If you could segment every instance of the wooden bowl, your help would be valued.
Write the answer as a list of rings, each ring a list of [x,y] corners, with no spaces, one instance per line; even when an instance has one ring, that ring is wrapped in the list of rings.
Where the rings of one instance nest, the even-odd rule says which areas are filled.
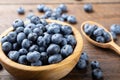
[[[73,27],[73,26],[63,22],[52,20],[47,20],[47,22],[52,23],[50,22],[55,22],[63,25],[67,25],[71,26],[75,37],[77,42],[76,46],[72,54],[68,57],[62,61],[58,63],[44,66],[28,66],[17,63],[11,60],[6,56],[2,50],[1,43],[0,44],[0,62],[8,72],[12,75],[18,80],[58,80],[64,77],[65,76],[74,68],[78,61],[81,54],[81,53],[83,46],[83,40],[78,30]],[[6,35],[11,31],[13,30],[12,26],[11,28],[7,29],[5,32],[0,35],[0,39],[1,38]]]

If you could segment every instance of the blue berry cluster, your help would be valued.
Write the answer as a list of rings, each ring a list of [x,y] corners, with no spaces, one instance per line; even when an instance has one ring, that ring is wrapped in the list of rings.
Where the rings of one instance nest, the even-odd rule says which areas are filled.
[[[110,41],[111,41],[111,37],[109,33],[104,30],[104,29],[97,26],[98,25],[85,24],[84,27],[84,32],[92,39],[98,42],[102,43],[106,43]]]
[[[2,45],[2,49],[8,57],[12,60],[21,64],[34,66],[38,66],[51,64],[60,62],[61,61],[70,55],[71,55],[77,42],[73,34],[72,29],[71,27],[67,25],[63,25],[59,24],[52,22],[54,23],[47,23],[46,20],[38,18],[40,17],[33,15],[28,19],[27,18],[27,22],[24,21],[20,19],[16,19],[13,23],[12,25],[13,25],[14,30],[10,32],[5,36],[1,39]],[[63,8],[63,11],[65,11],[67,10]],[[64,5],[61,5],[61,9],[63,6]],[[46,11],[47,7],[45,10]]]

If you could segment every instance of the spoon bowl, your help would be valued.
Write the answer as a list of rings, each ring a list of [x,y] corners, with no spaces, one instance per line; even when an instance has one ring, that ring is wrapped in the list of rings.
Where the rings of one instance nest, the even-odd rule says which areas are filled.
[[[103,48],[109,48],[115,51],[120,55],[120,48],[114,41],[112,36],[108,30],[106,28],[99,24],[95,22],[91,21],[86,21],[82,23],[81,27],[81,31],[82,33],[89,42],[96,46]],[[94,40],[89,37],[84,31],[84,26],[85,24],[89,24],[98,26],[98,27],[102,28],[107,32],[108,32],[111,38],[111,41],[105,43],[101,43]]]

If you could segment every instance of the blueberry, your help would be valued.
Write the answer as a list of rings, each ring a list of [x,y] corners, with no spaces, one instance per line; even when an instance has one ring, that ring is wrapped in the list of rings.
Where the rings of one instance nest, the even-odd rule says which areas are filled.
[[[18,14],[24,14],[25,12],[25,11],[23,7],[19,7],[17,10]]]
[[[46,29],[44,25],[42,24],[37,24],[36,27],[40,28],[43,32],[47,30]]]
[[[72,55],[73,49],[71,45],[64,45],[61,49],[61,53],[63,57],[66,57],[70,55],[71,53]]]
[[[118,39],[117,38],[117,36],[114,32],[110,32],[114,40]]]
[[[69,15],[67,14],[62,14],[61,16],[66,22]]]
[[[35,33],[39,36],[43,34],[43,32],[40,28],[36,28],[32,31]]]
[[[93,33],[98,27],[95,25],[91,25],[87,28],[84,28],[85,33],[89,36],[91,36]]]
[[[26,65],[28,64],[27,57],[26,55],[21,55],[18,60],[18,63]]]
[[[116,24],[113,24],[112,26],[111,24],[110,31],[115,33],[116,34],[120,34],[120,25]]]
[[[26,28],[29,28],[33,30],[36,26],[35,24],[31,23],[30,23],[26,25]]]
[[[51,17],[52,11],[47,11],[46,13],[45,11],[45,16],[46,16],[48,17],[46,18]]]
[[[66,38],[62,38],[61,44],[59,45],[63,46],[67,44],[67,42]]]
[[[67,39],[68,44],[72,45],[74,47],[75,46],[77,42],[74,36],[72,35],[68,35],[66,39]]]
[[[32,52],[29,52],[27,55],[27,60],[32,63],[36,62],[37,61],[40,59],[40,53],[36,51]]]
[[[80,59],[82,59],[86,61],[87,63],[89,59],[87,53],[85,52],[83,52],[80,57]]]
[[[44,37],[43,37],[47,45],[48,44],[51,42],[51,35],[47,33],[44,33]]]
[[[94,30],[93,35],[97,37],[100,36],[102,36],[104,32],[105,32],[103,28],[96,28],[98,29]]]
[[[31,41],[27,39],[25,39],[23,40],[21,46],[22,44],[22,48],[29,48],[31,45]]]
[[[58,33],[60,33],[60,25],[56,24],[53,25],[47,28],[47,32],[51,34]]]
[[[61,34],[53,34],[51,38],[52,43],[59,44],[62,42],[63,35]]]
[[[64,22],[64,18],[60,17],[58,17],[57,20],[60,21]]]
[[[92,60],[91,65],[92,70],[98,68],[100,68],[100,65],[98,61],[93,61]]]
[[[57,63],[61,61],[62,61],[62,56],[59,54],[55,54],[51,56],[48,58],[49,65],[50,64],[52,64]]]
[[[52,54],[58,54],[60,51],[60,46],[56,44],[50,44],[47,49],[47,53],[51,55]]]
[[[77,23],[76,18],[75,16],[68,16],[67,21],[72,24],[73,24]]]
[[[93,79],[98,80],[102,80],[103,76],[103,74],[101,70],[102,69],[95,69],[92,71],[92,75]]]
[[[32,13],[29,13],[26,18],[30,19],[34,16],[36,16]]]
[[[88,23],[84,25],[84,31],[85,31],[89,28],[90,24],[88,24]]]
[[[19,27],[24,26],[24,22],[20,19],[16,19],[12,24],[13,28],[15,29]]]
[[[102,36],[98,36],[97,38],[96,36],[96,41],[101,43],[105,43],[105,38]]]
[[[22,55],[26,55],[28,53],[27,49],[23,48],[22,47],[19,51],[19,54]]]
[[[28,39],[32,41],[36,41],[38,36],[37,35],[36,33],[29,33],[28,35]]]
[[[40,18],[38,16],[34,16],[31,18],[31,22],[35,24],[39,24],[40,22]]]
[[[79,59],[79,60],[76,67],[78,68],[76,69],[83,70],[87,68],[87,65],[86,60],[82,59]]]
[[[68,34],[71,34],[72,32],[72,28],[69,26],[65,25],[61,27],[62,34],[66,34],[64,35]]]
[[[41,58],[40,59],[44,65],[48,64],[48,56],[46,52],[41,52]]]
[[[109,33],[104,31],[103,34],[104,39],[105,37],[105,42],[107,42],[111,41],[111,37]]]
[[[20,55],[18,51],[10,51],[8,54],[8,56],[11,60],[16,61],[18,60],[19,56]]]
[[[38,61],[31,63],[31,66],[41,66],[42,65],[42,61],[38,60]]]
[[[9,42],[4,42],[2,45],[2,50],[5,52],[9,52],[12,48],[12,44]]]
[[[61,8],[58,7],[53,10],[55,13],[62,14],[62,12],[63,12]]]
[[[51,14],[51,17],[55,17],[57,19],[59,16],[60,18],[60,13],[54,12]]]
[[[23,43],[22,42],[26,37],[25,33],[22,32],[18,34],[17,37],[17,43],[19,44]]]
[[[88,12],[92,12],[93,11],[93,7],[92,4],[85,4],[84,7],[84,11]]]
[[[67,6],[64,4],[60,4],[59,7],[63,12],[66,12],[67,10]]]
[[[3,36],[1,39],[2,44],[3,43],[8,41],[8,36]]]
[[[47,46],[47,42],[46,42],[45,38],[44,38],[41,36],[39,36],[37,40],[37,44],[41,47],[46,47]]]
[[[3,67],[0,63],[0,70],[4,69],[3,68]]]
[[[13,50],[19,50],[20,46],[17,42],[15,43],[13,43]]]
[[[24,32],[27,36],[29,33],[32,33],[32,30],[29,28],[24,28]]]
[[[11,42],[16,42],[16,38],[17,34],[16,32],[9,32],[7,38],[8,36],[8,41]]]
[[[44,47],[39,47],[39,52],[45,52],[46,50],[46,48]]]
[[[51,11],[52,10],[48,7],[46,5],[43,9],[43,12]]]
[[[38,51],[38,47],[39,49],[38,45],[33,45],[29,48],[29,52]]]
[[[15,32],[18,33],[23,32],[24,31],[24,27],[19,27],[17,28],[16,28]]]
[[[41,4],[37,6],[37,10],[40,12],[43,12],[43,10],[45,6],[44,4]]]

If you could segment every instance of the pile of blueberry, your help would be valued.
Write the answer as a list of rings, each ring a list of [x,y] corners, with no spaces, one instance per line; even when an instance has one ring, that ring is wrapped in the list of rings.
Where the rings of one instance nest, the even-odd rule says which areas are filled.
[[[110,41],[111,41],[111,37],[109,33],[104,30],[104,29],[97,26],[98,25],[85,24],[84,27],[84,32],[92,39],[98,42],[102,43],[106,43]]]
[[[1,39],[2,45],[2,49],[8,57],[9,58],[12,60],[21,64],[34,66],[38,66],[51,64],[60,62],[61,61],[70,55],[71,55],[77,42],[73,34],[72,29],[71,27],[67,25],[63,25],[59,24],[52,22],[54,23],[47,23],[45,19],[40,19],[37,15],[36,17],[35,15],[30,18],[29,19],[30,22],[26,24],[25,22],[20,19],[17,19],[13,22],[13,26],[14,30],[10,32],[5,36]]]
[[[100,67],[100,63],[97,61],[91,61],[90,66],[91,64],[92,73],[91,71],[93,80],[102,80],[103,78],[103,73]],[[89,64],[89,60],[88,56],[86,52],[83,52],[81,55],[79,60],[76,66],[76,68],[85,72],[86,72]]]
[[[45,19],[49,19],[63,21],[63,22],[66,21],[72,24],[74,24],[78,21],[76,21],[76,17],[75,16],[66,14],[67,10],[67,6],[64,4],[60,4],[59,6],[52,10],[52,9],[43,4],[41,4],[37,6],[37,10],[40,12],[44,13],[44,15],[43,15],[39,18]],[[19,7],[17,11],[18,13],[19,14],[24,14],[25,12],[24,8],[20,7],[20,9]],[[35,14],[30,13],[32,14],[30,14],[27,16],[28,18],[34,15]]]

